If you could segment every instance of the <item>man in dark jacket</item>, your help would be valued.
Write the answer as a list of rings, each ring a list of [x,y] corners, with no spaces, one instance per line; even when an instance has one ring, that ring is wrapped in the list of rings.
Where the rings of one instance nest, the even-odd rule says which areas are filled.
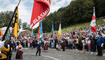
[[[54,47],[56,48],[56,43],[57,45],[58,41],[57,37],[54,39],[55,43]]]
[[[92,52],[96,52],[97,42],[96,44],[97,38],[96,40],[96,35],[94,34],[91,41],[91,50]]]
[[[39,57],[41,54],[41,43],[42,42],[38,41],[37,46],[36,57],[39,52]]]
[[[61,39],[63,40],[62,45],[62,51],[65,51],[65,39]]]

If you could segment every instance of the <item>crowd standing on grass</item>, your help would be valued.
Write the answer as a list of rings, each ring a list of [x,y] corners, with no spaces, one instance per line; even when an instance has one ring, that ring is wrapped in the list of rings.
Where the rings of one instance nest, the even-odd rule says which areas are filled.
[[[42,40],[39,40],[38,36],[37,35],[32,37],[33,36],[26,35],[22,36],[21,35],[19,39],[14,39],[16,38],[11,37],[11,40],[5,40],[4,46],[1,48],[0,49],[0,59],[5,58],[5,60],[7,59],[8,60],[8,59],[11,60],[12,52],[12,51],[16,51],[17,52],[16,55],[16,59],[21,59],[23,58],[22,54],[25,53],[21,50],[24,48],[37,48],[36,55],[36,57],[39,52],[39,56],[41,55],[41,51],[42,49],[44,50],[48,50],[48,48],[50,48],[55,49],[59,51],[63,50],[61,51],[66,51],[66,49],[76,50],[80,50],[86,52],[84,51],[93,52],[98,52],[97,56],[98,55],[99,56],[103,56],[103,50],[105,50],[105,24],[101,24],[103,25],[98,25],[97,27],[97,31],[96,33],[92,33],[90,28],[92,27],[88,27],[79,29],[74,29],[73,31],[67,32],[62,32],[62,38],[59,38],[57,34],[58,33],[52,33],[54,34],[50,33],[49,34],[47,33],[43,33]],[[2,49],[6,48],[5,49],[5,50]]]

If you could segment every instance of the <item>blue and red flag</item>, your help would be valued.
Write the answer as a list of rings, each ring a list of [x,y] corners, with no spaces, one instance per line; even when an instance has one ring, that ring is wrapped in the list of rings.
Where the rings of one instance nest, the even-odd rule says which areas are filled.
[[[10,28],[9,31],[8,30],[6,38],[9,40],[10,40]]]
[[[31,35],[33,38],[34,33],[32,28],[32,32]]]
[[[42,22],[41,20],[38,32],[39,40],[42,40],[43,33]]]
[[[54,25],[52,23],[52,32],[54,32]]]

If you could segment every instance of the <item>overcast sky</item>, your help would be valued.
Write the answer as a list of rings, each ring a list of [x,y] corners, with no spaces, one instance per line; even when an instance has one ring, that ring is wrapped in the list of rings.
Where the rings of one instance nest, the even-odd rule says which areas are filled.
[[[22,19],[22,22],[27,22],[29,25],[30,23],[32,11],[34,0],[22,0],[20,5],[19,8],[19,18]],[[18,2],[18,0],[0,0],[0,12],[3,11],[14,11],[15,8]],[[52,1],[51,6],[50,13],[58,10],[59,8],[64,7],[70,4],[71,0],[50,0]]]

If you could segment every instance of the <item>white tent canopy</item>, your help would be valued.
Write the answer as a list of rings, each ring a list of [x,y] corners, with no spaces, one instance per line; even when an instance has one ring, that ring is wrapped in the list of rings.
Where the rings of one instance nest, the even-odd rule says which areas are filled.
[[[1,28],[2,30],[3,35],[4,34],[7,28],[8,27],[3,27]],[[12,27],[10,27],[10,34],[12,31]]]
[[[1,29],[2,31],[3,36],[5,32],[7,28],[8,27],[2,27]],[[26,30],[19,29],[19,33],[17,34],[19,34],[24,31]],[[10,33],[12,33],[13,28],[12,27],[8,28],[10,29]]]

